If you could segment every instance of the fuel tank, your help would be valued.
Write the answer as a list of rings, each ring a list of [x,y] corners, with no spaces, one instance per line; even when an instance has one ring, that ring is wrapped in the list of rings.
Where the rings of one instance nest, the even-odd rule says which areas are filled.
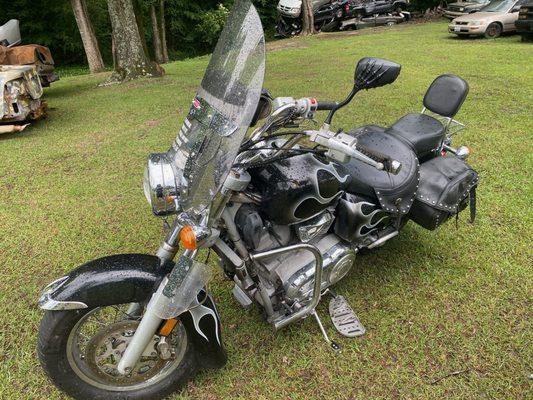
[[[249,170],[254,188],[262,195],[261,211],[268,220],[280,225],[288,225],[304,221],[313,217],[337,201],[349,183],[350,177],[341,165],[324,160],[313,154],[302,154]]]

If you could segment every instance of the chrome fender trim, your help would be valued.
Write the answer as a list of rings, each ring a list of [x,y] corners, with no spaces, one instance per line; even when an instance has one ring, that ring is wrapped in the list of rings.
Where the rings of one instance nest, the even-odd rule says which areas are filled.
[[[87,304],[77,301],[59,301],[52,298],[52,294],[64,284],[68,280],[69,276],[65,276],[52,282],[46,286],[42,293],[38,302],[38,305],[40,309],[48,311],[59,311],[70,310],[83,309],[88,308]]]

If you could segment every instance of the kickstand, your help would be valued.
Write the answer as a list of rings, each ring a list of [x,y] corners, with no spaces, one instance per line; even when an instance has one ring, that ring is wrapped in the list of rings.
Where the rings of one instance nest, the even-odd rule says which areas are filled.
[[[322,297],[323,296],[327,294],[328,294],[334,298],[338,297],[337,296],[337,294],[330,288],[328,288],[322,293]]]
[[[318,324],[322,334],[326,342],[331,346],[332,350],[336,352],[340,352],[341,350],[341,346],[335,342],[331,340],[330,339],[316,311],[317,310],[313,310],[312,314],[315,318]]]

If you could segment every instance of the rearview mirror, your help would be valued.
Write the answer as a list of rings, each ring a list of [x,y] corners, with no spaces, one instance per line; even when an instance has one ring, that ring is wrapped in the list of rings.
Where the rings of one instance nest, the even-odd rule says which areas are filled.
[[[251,127],[254,127],[258,121],[263,119],[269,116],[272,111],[272,102],[273,98],[269,91],[263,88],[255,113],[250,124]]]
[[[354,78],[355,87],[357,90],[368,89],[379,87],[392,83],[396,80],[401,70],[401,66],[394,62],[383,59],[367,57],[360,60],[357,65]]]

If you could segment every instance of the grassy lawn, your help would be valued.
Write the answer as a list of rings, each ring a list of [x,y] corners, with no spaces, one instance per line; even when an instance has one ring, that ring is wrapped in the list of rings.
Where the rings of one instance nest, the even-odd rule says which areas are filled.
[[[402,74],[394,85],[362,93],[336,118],[335,127],[349,128],[368,123],[389,124],[405,113],[421,109],[423,93],[437,74],[456,73],[470,82],[470,94],[457,118],[469,126],[454,142],[468,145],[474,150],[470,162],[480,173],[477,222],[470,226],[462,214],[457,230],[453,222],[432,233],[410,223],[400,236],[374,254],[360,257],[352,273],[335,289],[349,300],[368,330],[360,339],[339,338],[329,320],[326,301],[318,307],[329,331],[343,347],[342,355],[333,355],[326,346],[315,323],[309,318],[275,334],[255,310],[242,310],[230,294],[231,284],[219,274],[212,285],[222,318],[224,341],[230,357],[225,369],[200,374],[176,399],[310,399],[408,398],[413,399],[530,399],[533,385],[532,301],[533,289],[531,188],[533,115],[533,46],[512,35],[495,40],[459,40],[447,34],[445,22],[420,25],[406,25],[358,35],[324,35],[275,43],[268,55],[266,86],[276,96],[314,96],[324,100],[341,99],[350,89],[356,60],[368,55],[392,59],[402,64]],[[142,174],[147,153],[167,150],[178,131],[208,61],[208,56],[166,65],[167,74],[163,79],[141,80],[114,87],[95,88],[105,75],[64,78],[45,92],[50,106],[49,117],[19,134],[0,136],[0,375],[0,399],[63,399],[42,373],[35,353],[36,331],[42,314],[35,305],[41,288],[83,262],[112,253],[139,252],[154,253],[162,237],[161,223],[152,216],[142,192]]]

